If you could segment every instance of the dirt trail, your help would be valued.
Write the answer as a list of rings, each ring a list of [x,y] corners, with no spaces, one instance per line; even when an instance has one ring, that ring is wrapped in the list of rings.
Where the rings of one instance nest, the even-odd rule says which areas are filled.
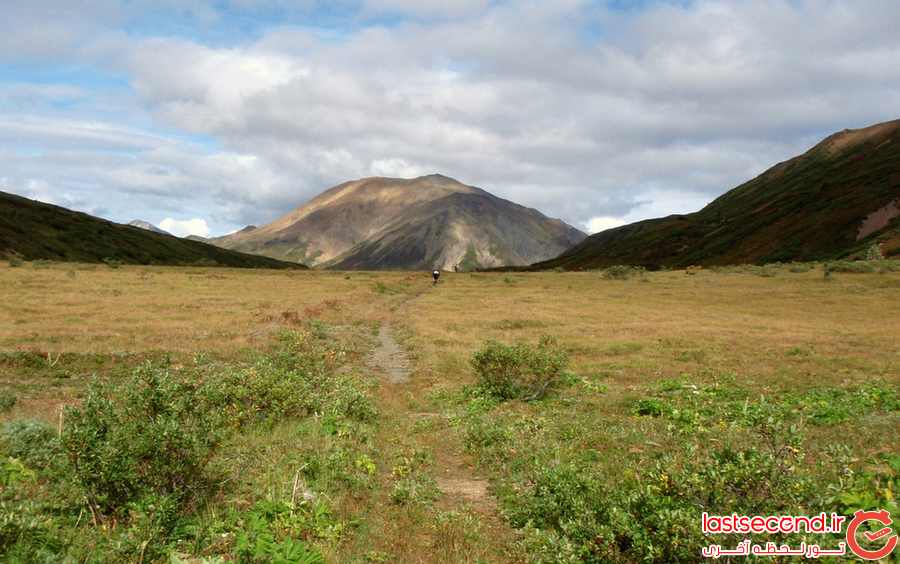
[[[390,384],[401,384],[409,382],[409,357],[396,341],[393,335],[393,330],[390,325],[384,324],[379,328],[378,343],[368,360],[369,367],[384,374]]]
[[[516,538],[499,515],[495,500],[488,491],[489,482],[478,475],[474,466],[442,414],[433,411],[427,396],[433,382],[426,377],[428,369],[416,366],[398,336],[401,332],[404,319],[412,314],[416,300],[428,289],[412,294],[383,311],[377,338],[364,364],[379,379],[378,398],[382,421],[377,441],[380,445],[382,477],[386,492],[392,487],[391,466],[411,449],[429,452],[432,462],[427,469],[441,493],[430,510],[396,506],[384,497],[372,509],[384,515],[377,544],[400,562],[508,561],[506,543]],[[447,511],[468,513],[476,517],[478,522],[478,545],[459,546],[447,552],[446,541],[435,525],[436,514]],[[434,420],[433,430],[422,431],[422,420]]]
[[[434,453],[437,469],[435,480],[440,490],[446,495],[472,504],[475,509],[483,511],[496,509],[488,493],[488,481],[472,476],[472,468],[465,464],[462,453],[444,448]],[[402,385],[410,383],[410,358],[404,348],[397,343],[392,325],[385,323],[380,326],[377,344],[367,360],[368,366],[383,376],[388,383],[398,387],[387,391],[393,398],[397,397]],[[391,409],[394,415],[407,419],[409,425],[424,417],[442,417],[438,414],[432,413],[413,412],[400,403],[391,401]],[[403,304],[408,306],[411,300]]]

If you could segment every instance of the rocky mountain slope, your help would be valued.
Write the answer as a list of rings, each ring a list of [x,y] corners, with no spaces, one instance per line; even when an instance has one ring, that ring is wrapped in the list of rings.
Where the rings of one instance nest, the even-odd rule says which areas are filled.
[[[57,261],[98,262],[111,259],[128,264],[197,265],[261,268],[302,268],[301,265],[279,261],[274,259],[227,250],[211,245],[153,232],[140,227],[118,224],[78,212],[0,191],[0,256],[18,256],[27,260],[44,259]]]
[[[552,257],[584,239],[583,233],[559,220],[548,218],[537,211],[497,197],[439,174],[412,179],[370,178],[339,184],[270,224],[259,227],[250,226],[236,233],[209,241],[226,248],[335,269],[468,269],[506,265],[525,265]]]
[[[875,242],[886,256],[900,255],[900,119],[857,130],[846,130],[832,135],[802,155],[776,165],[758,177],[724,194],[696,213],[642,221],[595,234],[556,258],[533,265],[535,269],[588,269],[620,264],[640,265],[651,267],[822,260],[858,255]]]

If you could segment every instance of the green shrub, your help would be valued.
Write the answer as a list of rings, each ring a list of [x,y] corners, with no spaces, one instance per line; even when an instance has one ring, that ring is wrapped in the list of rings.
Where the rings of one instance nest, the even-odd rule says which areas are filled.
[[[35,473],[18,459],[13,457],[0,458],[0,486],[9,487],[21,482],[25,482],[32,481],[35,477]],[[2,548],[3,544],[0,544],[0,548]]]
[[[603,278],[611,280],[626,280],[636,276],[644,276],[646,271],[643,267],[624,265],[616,265],[608,268],[603,271]]]
[[[480,350],[474,353],[471,362],[477,376],[479,386],[486,392],[502,400],[519,399],[527,401],[541,399],[551,390],[559,384],[568,360],[566,353],[560,349],[552,338],[544,336],[536,347],[525,344],[506,345],[495,341],[487,341]]]
[[[803,273],[808,272],[813,269],[814,265],[811,263],[791,263],[789,268],[790,272],[795,273]]]
[[[4,391],[0,391],[0,413],[4,413],[10,411],[14,407],[17,402],[17,397],[12,392],[7,390],[2,390]]]
[[[636,415],[658,417],[670,412],[672,409],[661,400],[656,398],[644,398],[637,401],[633,409],[633,413]]]
[[[870,261],[879,261],[884,260],[884,256],[878,243],[873,243],[866,249],[865,260]]]
[[[116,269],[120,268],[123,264],[121,260],[111,257],[107,257],[102,260],[106,265],[112,269]]]
[[[807,477],[797,470],[797,463],[803,456],[799,449],[800,439],[795,428],[782,426],[778,420],[768,420],[758,426],[759,446],[741,448],[725,445],[708,453],[698,444],[690,444],[678,453],[640,462],[623,468],[623,478],[612,483],[596,474],[589,463],[559,460],[534,454],[532,466],[515,487],[508,489],[503,497],[504,511],[513,526],[526,530],[526,545],[534,560],[541,562],[697,562],[700,548],[709,542],[698,527],[698,515],[703,509],[717,514],[764,514],[784,512],[810,506],[816,494]]]
[[[826,273],[838,272],[843,273],[871,273],[876,272],[877,266],[871,262],[867,261],[834,261],[826,264],[824,268]]]
[[[375,418],[377,411],[369,394],[348,374],[335,374],[326,358],[342,354],[338,351],[329,351],[308,332],[286,332],[280,336],[279,347],[274,353],[260,357],[250,366],[225,370],[206,380],[200,390],[199,400],[205,411],[220,414],[224,426],[237,427],[257,422],[273,423],[288,417],[303,417],[315,413],[325,416],[344,417],[358,421],[369,421]]]
[[[411,474],[395,481],[391,491],[391,498],[392,502],[399,505],[403,505],[413,503],[427,503],[435,500],[439,497],[440,492],[434,479],[427,475],[423,474]]]
[[[0,449],[5,454],[22,461],[31,468],[38,469],[44,469],[56,464],[63,463],[64,456],[58,439],[56,430],[42,422],[31,420],[16,420],[5,423],[0,428]]]
[[[81,407],[67,409],[62,443],[70,461],[75,479],[83,490],[92,509],[104,513],[111,513],[148,496],[171,498],[179,502],[187,500],[199,493],[207,483],[205,467],[217,442],[216,423],[211,414],[202,410],[195,388],[176,381],[163,369],[148,364],[138,370],[131,379],[116,386],[92,384]]]
[[[7,260],[10,267],[16,268],[24,266],[24,261],[21,257],[15,256],[9,256]]]
[[[52,261],[43,259],[39,259],[31,262],[32,268],[41,269],[48,268],[52,265]]]
[[[247,512],[239,515],[236,520],[237,537],[234,551],[240,562],[266,562],[300,564],[324,564],[325,560],[320,552],[295,537],[304,536],[333,537],[336,524],[332,522],[328,511],[321,506],[295,508],[289,504],[280,502],[261,501]]]

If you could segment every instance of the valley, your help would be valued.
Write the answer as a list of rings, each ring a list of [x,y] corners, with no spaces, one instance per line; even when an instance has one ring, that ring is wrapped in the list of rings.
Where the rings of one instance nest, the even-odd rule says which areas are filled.
[[[4,506],[17,511],[2,529],[18,555],[59,554],[103,560],[228,559],[253,554],[346,562],[507,562],[597,558],[621,561],[691,561],[703,539],[694,530],[695,511],[679,500],[696,499],[720,511],[848,510],[864,499],[891,508],[898,461],[892,443],[868,439],[893,436],[900,423],[898,356],[900,267],[893,261],[873,262],[871,272],[849,272],[814,264],[643,272],[610,270],[575,273],[446,273],[435,288],[426,273],[243,270],[216,268],[66,264],[0,266],[0,348]],[[67,449],[83,420],[77,414],[99,382],[112,402],[141,406],[131,390],[175,385],[209,409],[214,428],[182,427],[212,440],[196,486],[178,493],[150,482],[133,503],[98,502],[94,517],[76,492],[108,490],[69,468]],[[546,396],[528,401],[493,395],[471,363],[494,342],[533,347],[544,335],[552,339],[544,350],[565,364]],[[176,403],[169,407],[172,424],[191,425]],[[602,513],[613,505],[628,513],[622,523]],[[178,505],[166,514],[148,492]],[[137,445],[151,437],[136,430],[130,436]],[[632,519],[643,519],[639,528],[624,527]],[[766,477],[757,484],[745,471]],[[46,437],[38,446],[28,436]]]

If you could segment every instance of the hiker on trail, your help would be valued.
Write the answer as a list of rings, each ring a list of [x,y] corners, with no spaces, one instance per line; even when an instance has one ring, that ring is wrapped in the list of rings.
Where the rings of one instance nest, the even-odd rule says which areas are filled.
[[[433,285],[437,285],[440,275],[440,271],[436,269],[432,272],[433,281]]]

